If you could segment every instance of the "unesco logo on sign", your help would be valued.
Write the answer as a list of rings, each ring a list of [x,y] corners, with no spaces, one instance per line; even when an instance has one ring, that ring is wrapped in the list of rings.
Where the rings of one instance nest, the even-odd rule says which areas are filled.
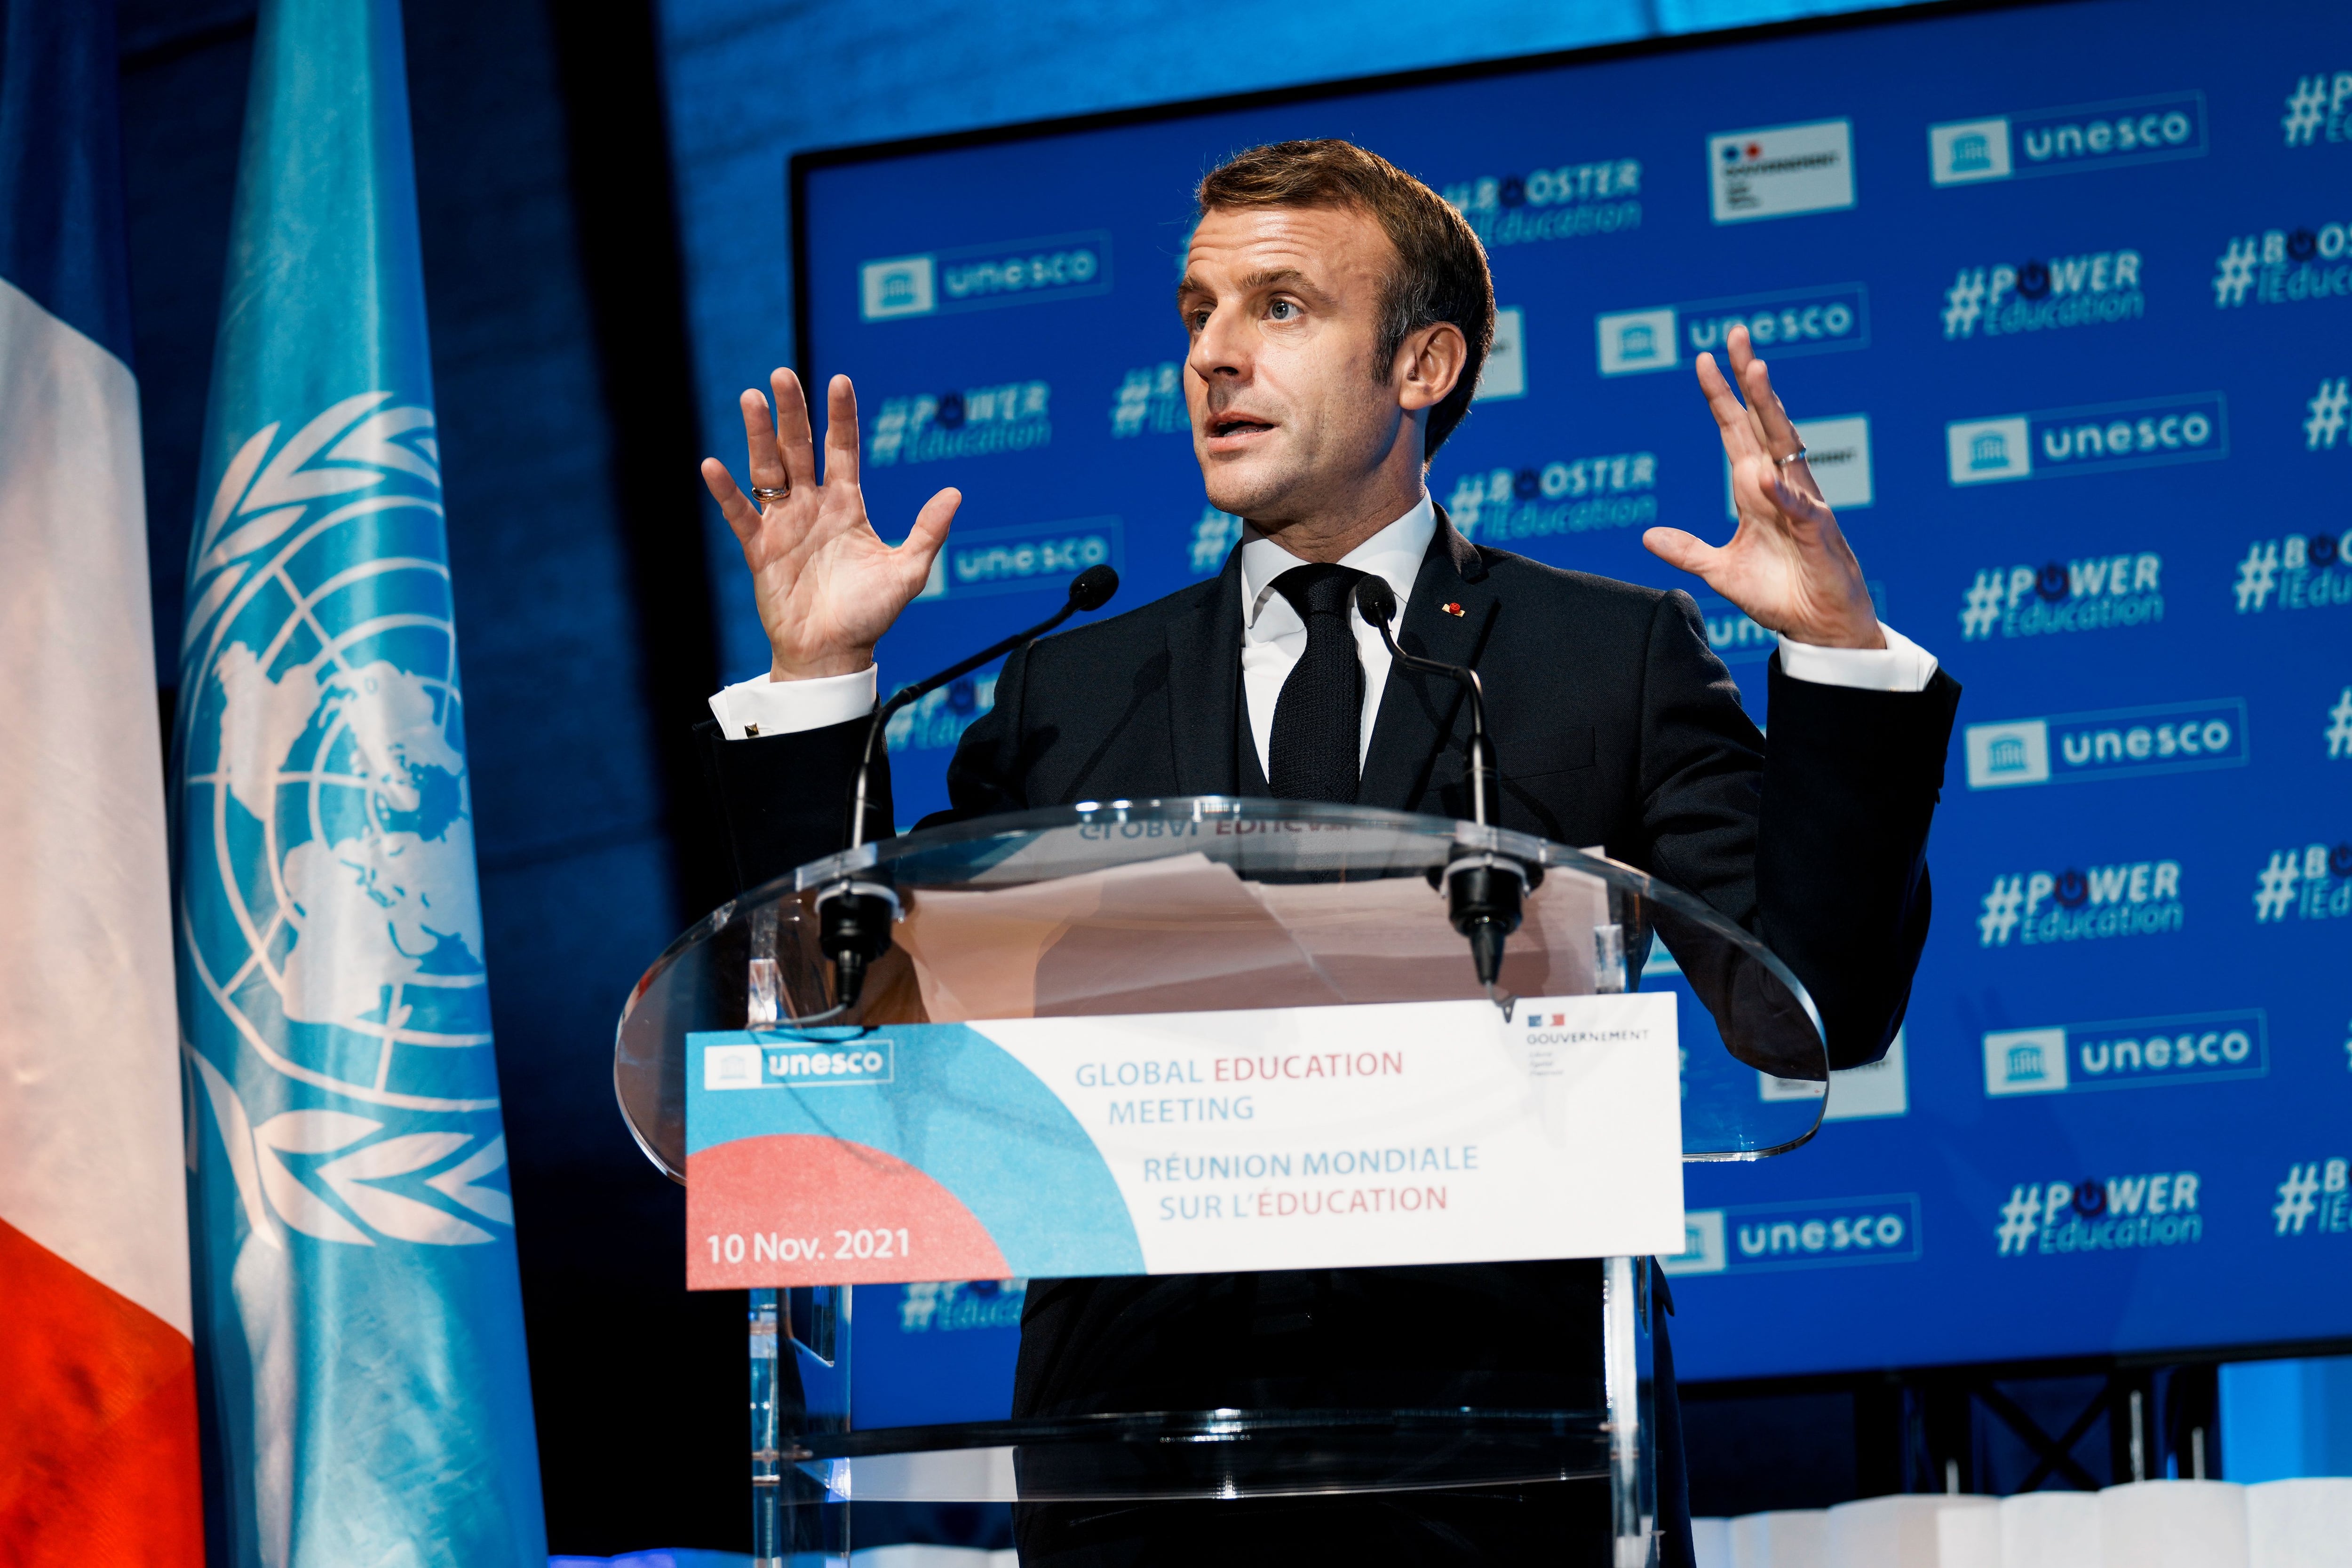
[[[708,1092],[785,1086],[806,1088],[882,1084],[895,1081],[895,1043],[888,1037],[868,1037],[850,1042],[795,1042],[782,1046],[744,1043],[710,1044],[704,1047],[704,1090]]]
[[[1751,1205],[1686,1211],[1685,1251],[1659,1260],[1668,1275],[1743,1273],[1916,1261],[1921,1256],[1920,1201],[1913,1193]]]
[[[860,268],[861,316],[868,321],[929,313],[935,308],[934,260],[929,254],[866,262]]]
[[[1062,590],[1071,576],[1098,564],[1124,568],[1121,519],[1108,516],[1016,528],[955,533],[934,559],[930,575],[917,601],[1046,589]]]
[[[987,244],[865,262],[859,267],[860,318],[866,322],[1103,294],[1111,288],[1111,237],[1106,231],[1087,232]]]
[[[1636,310],[1603,313],[1595,317],[1599,374],[1609,376],[1668,370],[1681,363],[1683,353],[1724,352],[1731,327],[1746,326],[1755,347],[1779,357],[1860,350],[1870,345],[1867,289],[1859,283],[1699,300]]]
[[[2223,459],[2229,455],[2226,402],[2221,393],[2210,392],[1950,422],[1947,427],[1948,477],[1954,486],[2087,472]]]
[[[1928,127],[1931,183],[1940,186],[2070,172],[2204,155],[2206,114],[2201,92],[2191,91],[1940,123]]]
[[[2266,1076],[2268,1065],[2266,1014],[2260,1009],[1986,1032],[1983,1038],[1985,1093],[1992,1097],[2133,1088]]]
[[[2246,711],[2243,699],[2231,698],[2200,703],[2163,705],[1970,725],[1963,735],[1969,788],[1980,789],[2244,766],[2248,759]]]

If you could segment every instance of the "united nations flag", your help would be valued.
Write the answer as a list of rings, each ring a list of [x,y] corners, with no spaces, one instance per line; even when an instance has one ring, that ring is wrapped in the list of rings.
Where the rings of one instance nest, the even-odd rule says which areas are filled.
[[[198,1336],[217,1476],[212,1562],[253,1568],[545,1563],[545,1552],[484,962],[396,0],[264,0],[260,9],[187,588],[174,765],[178,955],[190,1104]]]

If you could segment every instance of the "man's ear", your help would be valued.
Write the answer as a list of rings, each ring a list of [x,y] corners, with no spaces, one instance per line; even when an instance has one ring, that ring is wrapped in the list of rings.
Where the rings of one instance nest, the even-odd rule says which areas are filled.
[[[1401,406],[1409,413],[1433,409],[1454,391],[1464,371],[1468,358],[1466,339],[1457,325],[1441,321],[1410,334],[1399,349],[1394,367]]]

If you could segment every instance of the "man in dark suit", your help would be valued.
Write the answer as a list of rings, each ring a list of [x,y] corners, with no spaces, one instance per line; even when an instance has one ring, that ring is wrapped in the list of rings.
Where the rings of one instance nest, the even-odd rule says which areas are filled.
[[[1781,636],[1770,678],[1771,743],[1750,723],[1688,597],[1554,569],[1465,540],[1425,493],[1427,460],[1464,415],[1494,329],[1492,287],[1475,235],[1430,188],[1349,143],[1319,141],[1253,149],[1207,175],[1177,303],[1190,340],[1185,386],[1209,500],[1248,524],[1220,578],[1014,653],[950,767],[950,818],[1100,799],[1220,793],[1336,800],[1458,817],[1467,813],[1460,755],[1466,716],[1453,682],[1397,669],[1349,597],[1365,573],[1391,584],[1405,650],[1483,671],[1503,778],[1502,825],[1606,851],[1700,895],[1782,955],[1820,1004],[1833,1066],[1876,1061],[1899,1026],[1929,915],[1924,851],[1958,688],[1927,653],[1878,622],[1859,570],[1744,329],[1730,335],[1731,382],[1703,354],[1697,373],[1731,462],[1738,528],[1724,548],[1657,528],[1643,541]],[[1034,1282],[1024,1322],[1016,1415],[1221,1406],[1589,1406],[1599,1374],[1597,1340],[1559,1328],[1597,1320],[1598,1267],[1564,1263]],[[703,474],[741,542],[774,657],[771,674],[715,695],[708,756],[744,886],[841,847],[845,791],[876,695],[873,646],[925,581],[961,496],[940,491],[894,549],[870,527],[857,489],[858,433],[848,380],[832,382],[823,486],[799,382],[778,370],[773,419],[758,392],[744,393],[752,497],[713,459]],[[1584,1494],[1557,1487],[1365,1501],[1034,1508],[1019,1521],[1024,1562],[1107,1563],[1317,1552],[1407,1562],[1558,1558]],[[1687,1550],[1673,1451],[1661,1479],[1670,1560]]]

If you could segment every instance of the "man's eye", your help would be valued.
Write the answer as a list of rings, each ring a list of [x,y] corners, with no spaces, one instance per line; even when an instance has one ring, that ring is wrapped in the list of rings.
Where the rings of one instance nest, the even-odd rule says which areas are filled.
[[[1298,309],[1294,302],[1278,299],[1270,304],[1267,308],[1269,318],[1276,320],[1286,320],[1294,319]]]

